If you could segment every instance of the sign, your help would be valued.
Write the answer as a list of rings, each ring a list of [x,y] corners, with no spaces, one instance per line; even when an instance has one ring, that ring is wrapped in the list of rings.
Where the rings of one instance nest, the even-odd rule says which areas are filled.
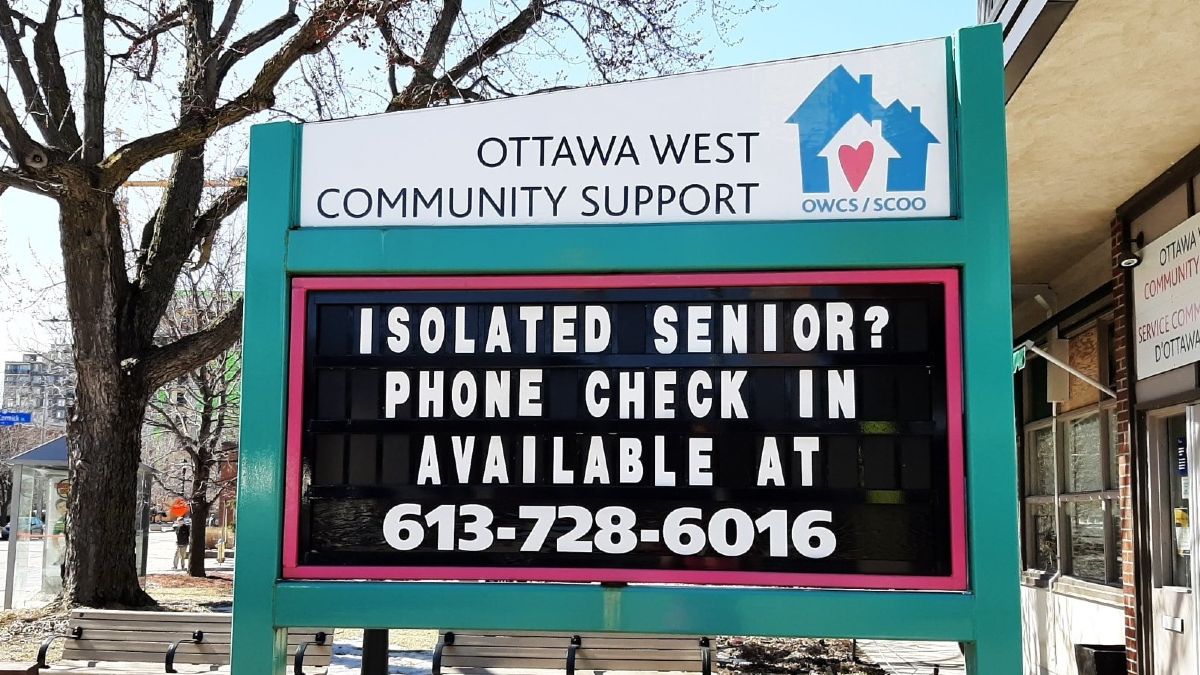
[[[1141,253],[1143,262],[1133,270],[1136,369],[1138,380],[1200,360],[1200,216],[1193,216],[1146,246]]]
[[[993,23],[935,41],[489,102],[310,124],[269,123],[251,129],[242,423],[238,482],[239,548],[230,659],[234,672],[284,675],[287,627],[342,625],[404,630],[466,625],[496,635],[552,630],[588,634],[765,635],[962,642],[970,675],[1005,675],[1021,669],[1017,468],[1012,419],[1011,336],[1002,31]]]
[[[1012,351],[1012,372],[1014,375],[1025,368],[1027,360],[1027,349],[1023,344]]]
[[[11,426],[17,424],[32,424],[32,412],[26,412],[0,411],[0,426]]]
[[[1177,438],[1176,445],[1176,467],[1178,475],[1186,478],[1189,474],[1188,468],[1187,447],[1187,438],[1182,436]]]
[[[930,41],[479,103],[305,125],[300,192],[300,226],[601,224],[624,223],[857,219],[944,218],[952,216],[947,41]]]
[[[456,579],[654,582],[964,590],[965,575],[957,274],[951,270],[792,273],[431,278],[298,279],[293,331],[288,484],[284,577],[301,578]]]

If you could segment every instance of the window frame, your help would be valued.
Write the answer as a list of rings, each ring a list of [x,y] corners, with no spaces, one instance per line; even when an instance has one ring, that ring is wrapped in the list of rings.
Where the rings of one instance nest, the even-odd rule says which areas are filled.
[[[1023,577],[1041,585],[1062,578],[1070,579],[1072,584],[1091,585],[1106,589],[1121,587],[1122,580],[1120,560],[1120,527],[1112,521],[1120,512],[1119,476],[1112,476],[1113,460],[1120,452],[1111,432],[1115,417],[1116,401],[1100,392],[1097,402],[1060,413],[1060,403],[1051,403],[1049,416],[1030,420],[1037,405],[1032,396],[1037,389],[1032,380],[1033,369],[1027,366],[1021,373],[1021,418],[1024,423],[1020,428],[1022,469],[1021,512],[1021,552]],[[1079,576],[1074,571],[1072,537],[1068,504],[1100,502],[1102,506],[1104,561],[1104,580]],[[1097,418],[1099,433],[1100,490],[1071,492],[1066,491],[1067,435],[1071,423],[1093,416]],[[1037,568],[1037,534],[1034,505],[1050,505],[1054,514],[1056,542],[1056,569],[1050,570]],[[1035,434],[1046,429],[1052,429],[1054,440],[1054,466],[1053,494],[1032,494],[1038,482]],[[1078,326],[1069,337],[1094,329],[1097,334],[1099,382],[1112,382],[1107,358],[1111,350],[1108,320],[1097,319]],[[1045,360],[1031,353],[1030,359]],[[1047,362],[1047,368],[1057,367]]]

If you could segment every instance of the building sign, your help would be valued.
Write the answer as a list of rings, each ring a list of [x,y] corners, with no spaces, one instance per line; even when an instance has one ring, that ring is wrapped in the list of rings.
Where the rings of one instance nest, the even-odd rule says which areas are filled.
[[[1193,216],[1146,246],[1142,253],[1142,263],[1133,270],[1136,355],[1136,375],[1140,379],[1200,361],[1200,216]]]
[[[957,275],[951,270],[508,277],[299,278],[294,285],[284,577],[661,582],[884,588],[959,589],[966,588]]]
[[[951,217],[947,42],[929,41],[466,105],[305,125],[301,165],[300,226],[596,224],[672,222],[927,218]]]

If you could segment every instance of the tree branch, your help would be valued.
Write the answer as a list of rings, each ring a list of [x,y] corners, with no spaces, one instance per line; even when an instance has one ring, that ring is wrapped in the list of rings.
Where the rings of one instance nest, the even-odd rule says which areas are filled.
[[[83,26],[85,63],[84,108],[84,138],[82,158],[84,162],[90,165],[98,162],[103,158],[104,149],[105,91],[105,37],[104,33],[106,13],[103,0],[83,0]]]
[[[494,33],[475,50],[447,72],[447,77],[450,82],[455,82],[477,68],[482,68],[486,61],[496,55],[507,47],[519,42],[532,27],[543,17],[545,0],[532,0],[514,19]]]
[[[154,390],[183,374],[196,369],[222,352],[237,340],[241,332],[243,301],[240,297],[226,314],[210,327],[179,339],[162,347],[152,348],[141,364],[142,374],[149,389]]]
[[[50,114],[42,97],[27,56],[20,41],[20,37],[13,27],[14,11],[10,8],[7,0],[0,0],[0,40],[3,44],[7,61],[16,77],[24,99],[26,108],[33,117],[35,123],[48,143],[55,144],[60,137],[51,121]],[[32,23],[36,31],[37,24]]]
[[[52,0],[48,3],[45,20],[39,24],[33,38],[34,57],[45,102],[50,114],[49,124],[53,127],[57,136],[51,143],[57,145],[68,153],[73,153],[80,149],[83,143],[79,133],[72,103],[72,92],[63,67],[63,60],[56,39],[57,13],[61,4],[59,0]],[[103,73],[103,64],[101,64],[101,77]],[[85,56],[88,49],[85,44]]]
[[[454,25],[461,13],[462,5],[462,0],[444,0],[442,9],[431,31],[420,59],[420,63],[427,71],[431,71],[442,59]]]
[[[113,14],[107,14],[106,16],[130,42],[125,52],[111,55],[112,58],[123,59],[129,58],[138,47],[173,29],[183,25],[183,17],[184,7],[181,5],[163,15],[154,23],[144,29],[123,18]],[[122,21],[131,25],[137,30],[136,34],[122,29]]]
[[[359,0],[325,0],[278,51],[266,61],[252,83],[242,94],[211,112],[199,111],[182,118],[177,127],[132,141],[117,149],[100,164],[102,175],[99,187],[111,190],[122,183],[138,168],[159,157],[202,145],[210,135],[274,105],[274,88],[295,62],[305,55],[317,52],[353,22],[375,11],[384,11],[390,3],[366,3]]]
[[[265,25],[235,41],[218,59],[217,68],[218,77],[223,79],[236,63],[246,56],[274,40],[299,23],[299,18],[295,12],[294,4],[289,7],[289,11]]]
[[[197,240],[205,238],[215,232],[220,223],[234,213],[247,199],[248,186],[243,183],[228,189],[215,199],[208,209],[198,217],[194,229],[197,233]]]
[[[58,194],[60,186],[30,178],[22,175],[15,170],[5,167],[0,167],[0,193],[10,187],[49,197],[54,197]]]
[[[13,108],[7,93],[0,84],[0,130],[6,139],[17,161],[23,165],[41,168],[47,160],[45,149],[32,138],[22,124],[21,119]]]
[[[231,0],[220,25],[214,36],[214,43],[219,46],[223,45],[231,33],[243,3],[242,0]],[[292,8],[295,4],[289,3]]]
[[[446,100],[463,93],[454,83],[474,70],[482,68],[487,61],[508,47],[520,41],[526,34],[545,14],[545,0],[530,0],[529,4],[510,21],[498,29],[469,54],[437,80],[415,77],[398,96],[394,96],[387,107],[387,112],[427,107],[430,103]]]

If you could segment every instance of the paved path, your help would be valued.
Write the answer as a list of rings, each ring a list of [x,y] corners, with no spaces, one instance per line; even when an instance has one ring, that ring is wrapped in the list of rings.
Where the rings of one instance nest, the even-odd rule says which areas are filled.
[[[858,645],[859,651],[881,667],[884,671],[892,675],[930,675],[938,668],[939,675],[965,675],[964,659],[956,643],[947,642],[879,641],[859,640]]]

